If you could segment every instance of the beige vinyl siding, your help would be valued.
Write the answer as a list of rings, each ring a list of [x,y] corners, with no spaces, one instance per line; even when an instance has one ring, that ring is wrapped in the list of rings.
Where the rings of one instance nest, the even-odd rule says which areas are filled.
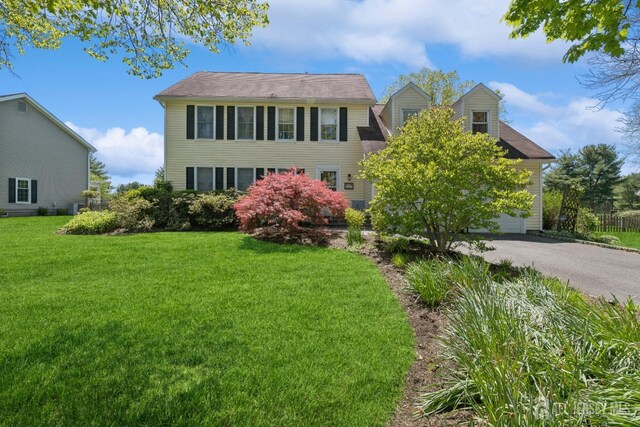
[[[391,119],[392,121],[391,104],[392,102],[390,98],[390,100],[388,100],[380,115],[382,121],[386,127],[390,130],[392,129],[392,124]]]
[[[186,105],[222,105],[214,103],[183,101],[169,101],[165,108],[165,149],[166,179],[171,182],[177,190],[186,189],[186,167],[221,167],[288,168],[292,166],[305,169],[308,175],[313,178],[319,178],[317,172],[318,166],[337,166],[340,172],[339,189],[351,200],[365,200],[364,181],[356,179],[359,169],[358,163],[362,158],[362,150],[356,126],[367,126],[369,106],[344,104],[336,105],[316,105],[267,103],[225,103],[224,140],[186,140]],[[265,141],[252,141],[226,140],[227,134],[226,106],[265,106],[264,133]],[[305,107],[305,141],[267,141],[267,106],[284,107]],[[310,141],[310,106],[322,108],[348,107],[348,141],[328,142]],[[344,184],[347,180],[350,173],[355,190],[344,190]]]
[[[408,109],[422,110],[423,109],[428,108],[428,102],[423,95],[416,91],[413,87],[409,86],[405,91],[395,96],[393,102],[394,124],[396,128],[402,127],[403,123],[403,116],[402,111]],[[396,129],[391,129],[395,131]]]
[[[498,101],[492,96],[482,89],[479,89],[466,96],[463,101],[465,122],[465,129],[471,129],[471,111],[490,111],[489,132],[492,136],[499,138],[499,108]]]
[[[34,212],[39,207],[53,208],[53,203],[59,208],[69,208],[71,204],[83,202],[79,194],[88,188],[88,149],[73,138],[32,106],[28,104],[26,113],[17,111],[17,100],[11,100],[0,103],[0,208],[9,212]],[[8,179],[17,177],[38,180],[37,196],[39,200],[34,204],[20,204],[8,203]]]
[[[452,120],[456,120],[462,117],[463,115],[463,108],[464,102],[461,100],[457,100],[451,107],[454,111],[454,116],[453,114]]]
[[[541,171],[542,163],[534,160],[524,160],[515,167],[520,170],[525,169],[530,170],[532,173],[530,180],[530,184],[527,188],[530,193],[534,195],[534,198],[532,206],[532,216],[528,217],[526,220],[525,226],[526,230],[542,230],[542,214]]]

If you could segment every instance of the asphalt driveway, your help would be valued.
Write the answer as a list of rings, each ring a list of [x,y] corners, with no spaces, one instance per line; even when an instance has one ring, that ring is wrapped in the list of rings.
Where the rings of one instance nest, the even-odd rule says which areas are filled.
[[[511,259],[516,266],[531,266],[545,274],[569,281],[570,285],[589,295],[611,297],[612,294],[625,301],[629,295],[637,302],[640,302],[640,254],[535,236],[521,235],[493,236],[488,245],[496,248],[484,254],[486,261],[496,262],[502,259]]]

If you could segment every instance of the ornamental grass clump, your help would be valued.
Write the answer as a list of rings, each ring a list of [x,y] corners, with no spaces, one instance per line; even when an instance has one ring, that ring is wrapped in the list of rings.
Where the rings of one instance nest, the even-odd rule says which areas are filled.
[[[580,425],[619,426],[640,425],[640,325],[638,321],[638,307],[630,300],[623,305],[616,301],[612,304],[602,299],[594,303],[555,279],[547,279],[531,272],[509,282],[499,283],[491,280],[479,281],[470,286],[458,287],[459,293],[448,314],[450,325],[443,340],[446,354],[455,367],[450,374],[450,380],[442,389],[422,395],[420,407],[424,416],[459,408],[472,410],[480,424],[495,426],[573,426]]]
[[[362,234],[364,226],[365,220],[365,216],[364,212],[350,208],[345,209],[345,218],[347,222],[348,227],[347,232],[347,242],[349,246],[355,246],[363,244],[363,238]]]
[[[295,174],[293,170],[283,174],[269,174],[248,189],[247,195],[233,205],[240,224],[240,231],[265,240],[296,243],[308,242],[316,244],[325,243],[331,235],[325,226],[328,222],[328,216],[342,218],[349,203],[343,194],[329,189],[324,182],[310,178],[305,174]]]

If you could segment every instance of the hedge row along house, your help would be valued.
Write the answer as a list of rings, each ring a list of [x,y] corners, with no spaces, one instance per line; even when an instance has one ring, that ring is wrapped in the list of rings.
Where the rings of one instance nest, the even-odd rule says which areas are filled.
[[[409,117],[423,109],[431,108],[430,96],[411,82],[391,96],[387,104],[378,104],[365,77],[359,74],[278,74],[252,73],[197,72],[154,96],[165,110],[165,180],[172,182],[175,189],[191,189],[201,191],[235,188],[245,190],[264,174],[295,168],[325,182],[330,188],[344,193],[354,208],[364,209],[375,194],[374,185],[359,178],[359,162],[369,154],[383,149],[389,136],[400,128]],[[506,157],[522,159],[518,167],[529,169],[532,173],[529,191],[535,195],[532,216],[525,218],[502,215],[496,219],[502,232],[521,233],[542,229],[542,195],[541,174],[543,165],[554,160],[554,156],[500,120],[499,111],[500,96],[480,83],[452,105],[456,117],[466,117],[465,126],[473,132],[486,132],[495,137],[498,144],[508,151]]]

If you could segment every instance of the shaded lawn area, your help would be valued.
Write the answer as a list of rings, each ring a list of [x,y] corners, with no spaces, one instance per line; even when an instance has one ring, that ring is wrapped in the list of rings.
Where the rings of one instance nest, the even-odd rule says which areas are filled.
[[[0,420],[7,425],[197,424],[224,425],[384,425],[401,397],[406,373],[414,357],[413,338],[405,314],[374,265],[362,257],[339,250],[269,244],[235,233],[162,233],[116,236],[60,236],[53,233],[70,217],[0,218],[0,245],[5,252],[0,268]]]
[[[597,236],[608,235],[612,235],[618,237],[621,241],[619,245],[632,248],[640,249],[640,232],[600,232],[596,234]]]

